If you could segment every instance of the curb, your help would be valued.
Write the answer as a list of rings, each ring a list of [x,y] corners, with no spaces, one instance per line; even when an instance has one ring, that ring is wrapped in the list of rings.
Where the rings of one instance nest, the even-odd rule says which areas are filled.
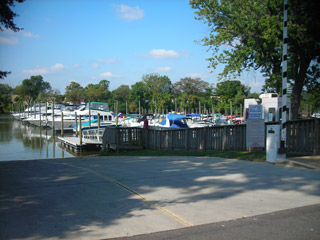
[[[285,159],[277,159],[277,163],[275,164],[279,165],[283,165],[287,167],[291,167],[304,168],[311,170],[320,171],[320,168],[318,168],[314,166],[307,164],[291,160]]]

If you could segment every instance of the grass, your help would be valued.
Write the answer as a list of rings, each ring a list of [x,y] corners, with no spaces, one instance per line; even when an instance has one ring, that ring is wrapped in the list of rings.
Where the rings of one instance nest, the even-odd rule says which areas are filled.
[[[106,152],[106,151],[99,153],[103,156],[186,156],[209,157],[217,157],[228,158],[258,162],[262,162],[266,160],[266,156],[265,152],[253,152],[249,151],[237,152],[233,152],[211,151],[183,151],[177,150],[165,151],[161,151],[146,149],[148,150],[139,150],[121,151],[117,154],[116,152]]]

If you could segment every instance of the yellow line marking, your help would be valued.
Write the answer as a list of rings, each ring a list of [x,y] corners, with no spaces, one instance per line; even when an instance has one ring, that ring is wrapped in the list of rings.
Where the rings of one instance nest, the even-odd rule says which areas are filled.
[[[151,205],[157,209],[172,217],[174,219],[179,222],[185,226],[190,227],[194,226],[193,224],[186,220],[169,210],[163,207],[156,203],[152,200],[139,193],[123,184],[110,177],[104,175],[100,173],[90,169],[73,165],[72,164],[62,163],[60,163],[66,165],[80,169],[84,170],[100,177],[108,181],[121,187],[129,192],[134,194],[141,198],[143,200]]]

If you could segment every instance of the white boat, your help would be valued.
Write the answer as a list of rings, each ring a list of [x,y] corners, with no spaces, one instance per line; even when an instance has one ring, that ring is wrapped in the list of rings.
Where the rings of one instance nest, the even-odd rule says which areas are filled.
[[[56,130],[61,130],[61,125],[62,117],[61,113],[63,113],[63,129],[68,131],[68,129],[72,131],[76,122],[75,116],[77,115],[77,121],[79,121],[79,116],[81,116],[81,120],[84,122],[88,121],[88,120],[87,116],[86,118],[84,113],[86,106],[84,105],[79,105],[76,109],[71,109],[67,107],[63,110],[58,112],[54,112],[54,118],[52,115],[47,117],[44,124],[51,128],[54,126],[55,131]]]
[[[116,125],[116,118],[113,114],[109,109],[108,103],[96,102],[91,102],[89,107],[89,103],[87,104],[85,109],[81,111],[77,112],[78,117],[80,115],[87,120],[81,123],[82,129],[85,128],[97,127],[99,123],[101,127],[103,127]],[[78,121],[77,129],[79,132],[80,128],[79,123]],[[73,127],[73,131],[77,131],[74,125]],[[100,123],[98,120],[99,117],[100,121]]]

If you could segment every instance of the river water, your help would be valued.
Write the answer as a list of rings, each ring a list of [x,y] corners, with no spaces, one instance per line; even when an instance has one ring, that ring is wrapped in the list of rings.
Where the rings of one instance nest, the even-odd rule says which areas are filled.
[[[73,155],[60,147],[59,141],[57,137],[61,135],[58,132],[53,134],[52,130],[43,128],[36,127],[24,122],[13,119],[13,117],[9,115],[0,115],[0,161],[22,160],[29,159],[37,159],[58,158],[73,157]],[[73,135],[70,132],[69,135]]]

